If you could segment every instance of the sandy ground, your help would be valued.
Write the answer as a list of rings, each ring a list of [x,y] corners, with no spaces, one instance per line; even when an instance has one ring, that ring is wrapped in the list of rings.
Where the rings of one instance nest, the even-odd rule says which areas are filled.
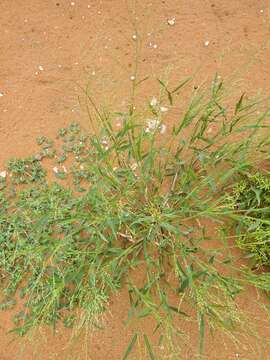
[[[10,157],[30,155],[36,148],[35,137],[39,135],[53,136],[58,128],[67,125],[73,120],[80,121],[87,129],[89,121],[78,100],[83,94],[82,89],[88,84],[98,100],[117,109],[126,105],[131,86],[130,77],[136,73],[135,64],[138,64],[137,80],[150,75],[151,79],[167,76],[173,84],[194,73],[198,82],[210,80],[217,71],[224,78],[232,78],[243,91],[260,92],[269,95],[270,87],[270,4],[268,0],[142,0],[138,1],[110,0],[54,0],[0,0],[0,168]],[[16,342],[10,343],[11,337],[5,334],[10,325],[9,314],[1,313],[0,344],[0,360],[27,359],[112,359],[119,359],[132,334],[123,325],[128,305],[125,293],[112,305],[112,316],[107,327],[102,335],[94,336],[92,348],[86,353],[83,343],[76,344],[74,352],[64,350],[69,334],[60,330],[56,340],[49,336],[42,346],[33,341],[23,352],[18,352],[22,347]],[[238,352],[234,346],[223,347],[221,352],[216,344],[216,350],[210,350],[208,359],[270,359],[270,352],[259,355]],[[156,82],[150,80],[143,85],[139,95],[140,99],[154,95],[158,88]],[[136,41],[141,43],[136,63]],[[174,25],[169,25],[167,20],[175,18]],[[191,359],[192,355],[185,353],[182,358]],[[147,359],[146,355],[141,355],[141,359]],[[137,39],[133,39],[133,34],[137,34]]]

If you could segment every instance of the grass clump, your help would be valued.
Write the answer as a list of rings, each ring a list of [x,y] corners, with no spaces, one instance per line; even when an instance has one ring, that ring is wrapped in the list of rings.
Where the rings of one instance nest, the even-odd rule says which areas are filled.
[[[101,112],[95,105],[95,120],[99,128],[91,133],[84,133],[77,123],[59,130],[57,141],[61,143],[58,147],[49,139],[42,137],[37,139],[42,151],[32,160],[15,160],[8,165],[8,171],[18,178],[13,185],[24,184],[12,198],[7,188],[1,192],[0,244],[0,273],[4,296],[2,304],[12,305],[18,293],[24,308],[14,317],[15,327],[13,331],[23,334],[41,324],[52,324],[55,328],[60,320],[66,325],[81,328],[99,326],[102,315],[109,306],[111,295],[127,285],[131,307],[129,317],[144,318],[148,316],[156,320],[156,332],[169,335],[171,340],[182,334],[185,321],[197,321],[201,353],[203,348],[206,329],[222,328],[226,333],[232,332],[242,325],[236,298],[243,290],[243,282],[235,273],[234,262],[227,239],[219,242],[220,246],[212,248],[208,246],[215,235],[213,231],[235,216],[235,206],[228,202],[228,192],[241,176],[245,177],[265,159],[268,149],[268,128],[264,121],[270,113],[267,107],[257,114],[260,103],[240,97],[234,109],[229,111],[223,102],[223,83],[215,79],[209,92],[195,91],[186,110],[171,127],[165,120],[160,104],[166,101],[173,106],[172,91],[161,92],[161,99],[140,112],[129,109],[124,113]],[[236,203],[254,207],[261,198],[260,206],[265,206],[267,196],[264,200],[256,189],[254,199],[243,197],[239,186]],[[42,161],[46,156],[46,169],[56,176],[57,182],[46,180]],[[150,341],[145,333],[143,338],[150,357],[154,356]],[[243,227],[248,216],[257,217],[242,211],[237,216]],[[133,335],[125,359],[137,340],[137,335]]]
[[[253,267],[270,266],[270,246],[269,242],[270,228],[270,177],[268,172],[264,173],[256,172],[254,175],[250,174],[244,177],[235,187],[233,193],[233,199],[235,208],[239,211],[243,211],[245,215],[241,217],[241,221],[238,223],[237,230],[240,235],[238,239],[238,246],[246,251],[251,259]]]

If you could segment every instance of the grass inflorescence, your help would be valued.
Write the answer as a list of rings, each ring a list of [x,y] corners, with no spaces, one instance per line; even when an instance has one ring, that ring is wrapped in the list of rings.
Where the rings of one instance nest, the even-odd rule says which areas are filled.
[[[242,270],[237,273],[230,247],[243,246],[256,257],[262,254],[263,264],[269,261],[268,235],[269,231],[269,189],[262,183],[264,178],[254,175],[268,158],[269,144],[268,109],[260,103],[241,96],[233,109],[226,109],[223,98],[223,84],[216,77],[209,92],[195,91],[187,108],[172,125],[165,122],[163,113],[169,109],[159,106],[160,100],[151,101],[147,109],[141,112],[130,109],[125,113],[96,112],[97,131],[85,134],[77,123],[59,130],[55,144],[45,137],[39,137],[40,152],[26,159],[13,159],[7,165],[7,178],[1,182],[0,205],[0,274],[3,291],[2,308],[12,307],[18,297],[22,308],[14,318],[14,331],[22,335],[42,324],[50,324],[55,327],[60,320],[65,326],[79,328],[99,326],[102,315],[110,306],[110,297],[122,287],[127,286],[131,307],[129,317],[144,318],[148,316],[156,320],[156,331],[169,336],[171,340],[182,334],[185,321],[197,320],[201,354],[203,350],[206,330],[220,328],[229,334],[242,324],[236,299],[248,281],[256,286],[256,274],[246,276]],[[233,235],[238,239],[231,244],[229,232],[218,240],[218,247],[207,246],[213,237],[217,238],[216,230],[226,227],[227,222],[234,224]],[[143,339],[150,358],[156,358],[150,341],[145,333]],[[131,339],[124,358],[128,357],[137,341],[137,333]],[[180,87],[171,92],[167,88],[163,94],[168,96],[169,107],[173,105],[173,97]],[[259,288],[264,288],[260,277]]]

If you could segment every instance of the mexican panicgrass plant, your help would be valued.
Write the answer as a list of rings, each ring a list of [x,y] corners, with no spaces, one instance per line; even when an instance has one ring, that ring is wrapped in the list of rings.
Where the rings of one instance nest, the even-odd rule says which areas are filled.
[[[130,109],[125,113],[102,112],[95,106],[95,119],[98,123],[98,130],[90,134],[83,132],[77,123],[59,130],[57,141],[63,144],[58,146],[44,136],[37,139],[42,150],[29,159],[14,159],[8,165],[9,179],[3,181],[0,202],[0,273],[3,292],[2,309],[14,305],[17,294],[21,299],[22,309],[15,317],[13,331],[22,335],[41,324],[50,324],[55,328],[59,320],[69,327],[83,328],[100,327],[103,312],[109,308],[111,295],[127,284],[131,307],[129,317],[143,318],[150,316],[156,320],[156,332],[168,335],[168,345],[178,335],[183,336],[184,322],[197,320],[202,354],[206,330],[220,328],[229,334],[242,322],[236,299],[244,284],[235,271],[229,248],[209,248],[204,244],[211,243],[211,230],[226,223],[227,219],[234,216],[235,208],[228,201],[228,192],[240,176],[245,176],[266,159],[269,150],[268,107],[242,96],[232,111],[228,111],[223,100],[223,83],[215,78],[209,92],[195,91],[185,112],[172,126],[165,122],[160,100],[151,101],[146,110],[141,112]],[[174,95],[185,83],[171,91],[161,82],[162,90],[172,107]],[[154,359],[155,355],[149,338],[144,334],[143,339],[150,358]],[[138,337],[136,333],[131,340],[124,356],[125,360],[136,345]],[[46,179],[46,174],[48,170],[56,176],[56,183]],[[134,275],[141,272],[143,276],[139,283]],[[46,157],[51,165],[42,165]],[[246,218],[246,213],[237,217]]]

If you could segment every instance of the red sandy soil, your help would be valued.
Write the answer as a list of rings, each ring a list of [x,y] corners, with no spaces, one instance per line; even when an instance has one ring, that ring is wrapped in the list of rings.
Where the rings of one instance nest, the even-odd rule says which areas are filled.
[[[147,76],[167,78],[173,83],[195,74],[198,82],[211,80],[216,71],[224,78],[232,78],[237,87],[254,94],[261,91],[268,96],[270,88],[270,5],[268,0],[129,0],[77,0],[73,2],[66,0],[0,0],[0,94],[0,141],[0,169],[10,157],[31,155],[36,149],[35,137],[39,135],[54,136],[58,128],[67,125],[72,121],[80,121],[86,129],[89,125],[89,121],[77,97],[84,94],[81,89],[89,84],[98,101],[119,109],[127,103],[131,85],[130,77],[135,73],[135,40],[131,37],[136,33],[141,46],[138,56],[138,80]],[[104,331],[73,342],[72,348],[66,348],[70,333],[59,329],[56,339],[44,330],[44,334],[24,345],[10,341],[14,338],[6,333],[11,326],[9,313],[1,312],[0,345],[0,360],[27,359],[68,359],[119,360],[130,339],[132,332],[123,325],[129,304],[126,291],[124,290],[115,298],[111,307],[112,314]],[[246,350],[227,342],[227,346],[217,337],[208,346],[207,359],[270,359],[270,350],[251,352],[248,344],[255,344],[252,338],[245,339]],[[139,94],[140,100],[154,95],[158,88],[157,83],[151,80],[145,82]],[[249,311],[260,318],[263,314],[249,303],[258,296],[250,291],[242,302]],[[195,359],[188,349],[179,355],[179,359]],[[147,355],[137,352],[131,359],[147,359]],[[151,331],[151,322],[145,321],[143,331]],[[169,25],[166,21],[175,17],[175,25]],[[262,337],[270,335],[262,331]]]

